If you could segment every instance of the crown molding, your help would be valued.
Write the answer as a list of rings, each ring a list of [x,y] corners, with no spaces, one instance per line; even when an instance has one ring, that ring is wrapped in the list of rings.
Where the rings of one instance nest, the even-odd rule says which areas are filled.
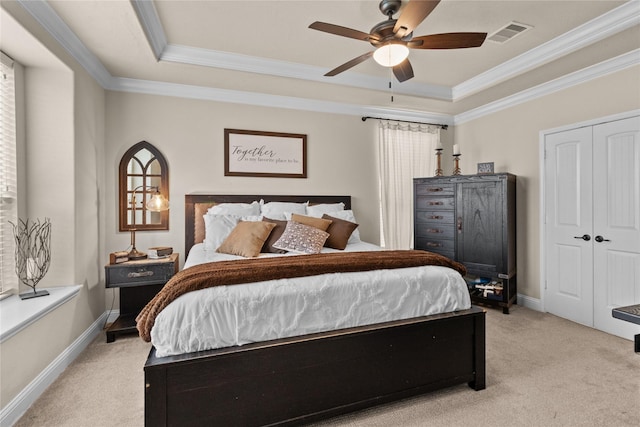
[[[168,43],[164,30],[162,26],[153,0],[131,0],[132,5],[156,59],[156,60],[160,60],[162,54]]]
[[[405,82],[393,89],[397,93],[407,95],[431,98],[449,101],[455,101],[483,90],[582,48],[640,23],[640,9],[638,0],[632,0],[548,42],[453,87],[419,84]],[[386,90],[389,79],[377,78],[351,72],[346,72],[330,78],[324,77],[325,68],[211,50],[174,45],[169,45],[159,50],[164,52],[158,56],[159,60],[240,71],[322,82],[375,90]],[[161,34],[165,40],[163,27],[159,19],[139,20],[149,40],[153,34]],[[153,8],[153,0],[140,0],[141,3],[149,3]]]
[[[455,115],[453,124],[458,125],[541,97],[584,83],[603,76],[623,70],[630,67],[640,65],[640,48],[629,52],[550,81],[471,110]]]
[[[46,31],[72,55],[103,88],[108,88],[113,77],[95,55],[91,52],[56,13],[46,1],[22,0],[17,0],[21,6],[35,18]]]
[[[640,24],[640,1],[632,0],[598,17],[514,58],[511,59],[452,88],[452,100],[456,101],[540,66],[636,25]]]
[[[383,91],[388,90],[389,79],[376,77],[350,72],[331,77],[323,76],[327,72],[326,68],[233,53],[173,44],[167,44],[159,60],[163,61],[239,71],[267,75],[355,87],[373,90]],[[394,87],[393,93],[451,101],[451,89],[445,86],[411,82],[405,82]]]
[[[409,110],[404,110],[372,106],[367,106],[276,95],[181,84],[115,77],[111,86],[111,90],[117,91],[193,99],[267,107],[271,107],[327,113],[360,116],[380,115],[390,119],[429,122],[440,124],[452,125],[454,117],[450,115]]]
[[[113,77],[95,55],[88,50],[80,40],[44,0],[17,0],[87,71],[104,89],[253,105],[287,108],[330,113],[367,116],[374,115],[396,120],[423,121],[453,125],[460,124],[629,67],[640,63],[638,49],[631,52],[471,110],[455,115],[347,104],[342,103],[205,87]],[[160,56],[181,61],[201,61],[227,68],[231,65],[242,71],[261,70],[266,74],[276,67],[283,77],[308,79],[325,71],[320,68],[235,54],[223,53],[201,49],[195,53],[194,48],[167,44],[152,0],[135,0],[136,11],[146,32],[150,26],[155,34],[147,35],[153,50],[162,48]],[[639,0],[632,0],[613,10],[566,34],[575,43],[581,42],[575,38],[585,37],[592,43],[640,22]],[[454,88],[452,93],[448,87],[416,85],[404,86],[409,95],[435,97],[439,99],[449,99],[476,88],[460,86],[469,82],[476,84],[487,76],[480,75]],[[315,81],[382,90],[388,90],[388,80],[375,78],[354,73],[343,73],[330,81],[316,76]],[[549,42],[558,43],[552,48],[546,46],[548,56],[554,54],[554,50],[567,53],[578,48],[575,44],[561,42],[565,36],[561,36]],[[522,66],[526,66],[528,52],[513,59],[523,61]],[[509,60],[504,66],[503,72],[508,73],[510,68],[517,69]],[[531,58],[545,56],[534,48]],[[405,93],[395,88],[395,93]]]

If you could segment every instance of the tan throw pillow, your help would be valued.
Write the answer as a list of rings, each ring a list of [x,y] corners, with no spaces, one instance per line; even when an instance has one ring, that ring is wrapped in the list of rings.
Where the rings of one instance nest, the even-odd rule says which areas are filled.
[[[289,221],[283,234],[273,246],[276,248],[297,253],[310,254],[320,253],[325,242],[330,234],[314,227],[293,221]]]
[[[324,245],[324,246],[340,250],[344,250],[348,242],[350,237],[359,224],[348,221],[330,216],[330,215],[325,214],[321,217],[332,221],[326,231],[330,234]]]
[[[262,253],[286,253],[287,251],[285,250],[274,248],[273,245],[282,235],[285,230],[287,224],[287,220],[279,220],[263,217],[262,221],[269,222],[275,224],[275,226],[266,240],[261,250]]]
[[[291,215],[291,220],[302,224],[317,228],[323,231],[327,230],[331,223],[331,220],[296,214],[295,213]]]
[[[216,251],[216,252],[247,257],[257,257],[267,238],[276,224],[268,222],[258,221],[240,221],[237,225]]]

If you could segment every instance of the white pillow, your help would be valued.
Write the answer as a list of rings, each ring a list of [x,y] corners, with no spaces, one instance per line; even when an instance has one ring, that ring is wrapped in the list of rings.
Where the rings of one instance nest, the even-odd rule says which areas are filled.
[[[327,204],[307,205],[307,215],[309,216],[321,218],[325,214],[331,215],[334,212],[343,211],[345,206],[341,201],[340,203]]]
[[[205,236],[204,243],[205,249],[215,251],[222,243],[236,226],[240,220],[247,221],[261,221],[262,217],[258,215],[253,216],[223,215],[203,214],[205,229]]]
[[[327,214],[333,217],[345,220],[350,222],[357,223],[354,215],[352,210],[343,210],[341,211],[337,211]],[[360,242],[361,241],[359,231],[357,227],[351,235],[348,240],[348,244]]]
[[[248,216],[260,215],[260,203],[257,201],[250,203],[223,203],[215,205],[208,209],[207,214],[221,215],[225,215]]]
[[[291,213],[295,213],[299,214],[306,215],[307,203],[276,202],[272,202],[264,203],[261,206],[261,215],[270,219],[283,220],[287,220],[285,213],[288,213],[290,218]]]

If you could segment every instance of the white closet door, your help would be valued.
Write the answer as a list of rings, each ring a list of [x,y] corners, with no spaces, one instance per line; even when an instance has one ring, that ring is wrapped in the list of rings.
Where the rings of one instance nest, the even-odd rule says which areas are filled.
[[[588,326],[593,326],[593,272],[592,231],[593,227],[592,208],[592,133],[591,128],[581,128],[545,136],[546,159],[545,164],[545,191],[546,273],[545,310],[551,313]]]
[[[594,326],[600,330],[630,339],[636,334],[640,333],[640,326],[613,318],[611,312],[613,308],[636,304],[640,304],[640,117],[636,117],[594,126],[593,130],[594,150],[594,209],[593,249],[594,253]]]

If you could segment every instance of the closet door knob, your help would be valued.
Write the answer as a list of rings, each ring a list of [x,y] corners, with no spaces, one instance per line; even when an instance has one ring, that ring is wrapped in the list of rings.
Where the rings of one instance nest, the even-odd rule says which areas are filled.
[[[611,240],[607,239],[605,239],[601,236],[599,235],[595,237],[595,241],[598,242],[608,242]]]
[[[574,236],[575,239],[581,239],[585,241],[589,241],[591,239],[590,235],[586,234],[582,235],[584,236]],[[597,238],[596,239],[597,241]]]

